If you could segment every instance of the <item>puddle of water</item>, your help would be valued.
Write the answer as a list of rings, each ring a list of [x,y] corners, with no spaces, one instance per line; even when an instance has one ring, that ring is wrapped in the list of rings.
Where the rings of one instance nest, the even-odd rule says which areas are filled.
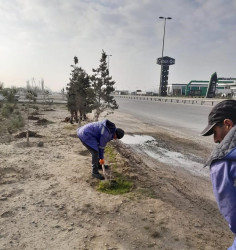
[[[155,139],[153,137],[145,135],[125,135],[121,140],[123,143],[131,145],[134,144],[134,145],[137,144],[143,144],[150,141],[155,141]]]
[[[208,172],[207,169],[203,168],[203,164],[192,160],[188,157],[178,152],[168,150],[160,145],[156,139],[150,136],[144,135],[125,135],[122,139],[121,141],[126,144],[128,144],[137,151],[145,154],[152,158],[157,160],[168,165],[176,167],[181,167],[192,172],[193,173],[201,175],[208,176]]]
[[[149,156],[155,159],[156,159],[160,162],[167,164],[171,166],[181,167],[185,169],[194,173],[206,176],[208,176],[208,170],[203,168],[203,164],[193,161],[187,158],[182,154],[177,152],[171,151],[169,151],[165,149],[161,149],[159,148],[161,152],[162,153],[157,152],[153,152],[149,150],[144,150],[145,153]]]

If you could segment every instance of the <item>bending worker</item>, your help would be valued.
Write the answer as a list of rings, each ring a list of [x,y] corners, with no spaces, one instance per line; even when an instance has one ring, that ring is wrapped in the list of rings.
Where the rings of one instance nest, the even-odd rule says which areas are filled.
[[[105,163],[104,160],[104,151],[106,144],[110,141],[114,139],[120,139],[124,136],[124,132],[121,128],[116,128],[115,124],[110,121],[106,119],[102,121],[89,123],[77,129],[77,135],[85,147],[88,149],[92,156],[92,176],[98,179],[103,180],[104,176],[99,173],[99,168]]]
[[[213,191],[220,211],[223,216],[228,223],[230,228],[232,232],[236,235],[236,100],[226,100],[221,102],[214,106],[208,117],[208,124],[206,128],[202,131],[201,135],[206,136],[213,135],[215,143],[219,143],[213,152],[205,165],[210,166],[211,179],[213,187]],[[236,250],[236,237],[232,246],[227,249],[232,250]]]

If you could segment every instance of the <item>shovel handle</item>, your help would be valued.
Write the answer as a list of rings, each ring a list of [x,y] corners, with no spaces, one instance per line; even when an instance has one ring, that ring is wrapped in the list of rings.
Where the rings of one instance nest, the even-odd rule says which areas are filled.
[[[107,179],[107,174],[106,173],[104,164],[102,164],[102,168],[105,179],[106,181]]]

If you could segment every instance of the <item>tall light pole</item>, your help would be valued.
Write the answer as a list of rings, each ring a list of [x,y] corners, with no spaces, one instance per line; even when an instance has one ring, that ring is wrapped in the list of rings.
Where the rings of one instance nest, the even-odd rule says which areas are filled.
[[[168,19],[173,19],[170,17],[159,17],[159,19],[164,19],[164,27],[163,40],[162,49],[162,53],[161,68],[160,79],[159,94],[160,95],[162,91],[161,92],[162,82],[162,78],[163,62],[164,46],[165,37],[165,33],[166,21]]]
[[[108,76],[109,74],[109,57],[113,55],[107,55],[108,61]]]

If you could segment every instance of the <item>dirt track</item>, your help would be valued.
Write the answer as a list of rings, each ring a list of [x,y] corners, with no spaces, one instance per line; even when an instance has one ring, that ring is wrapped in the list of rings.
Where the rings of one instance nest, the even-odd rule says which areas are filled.
[[[30,146],[26,147],[25,138],[12,138],[11,143],[0,143],[0,249],[56,249],[108,249],[198,249],[226,249],[233,242],[233,236],[224,220],[219,213],[212,192],[210,179],[192,175],[180,169],[175,169],[157,161],[148,161],[135,153],[128,146],[118,142],[109,143],[117,150],[116,160],[121,173],[134,183],[133,190],[129,194],[115,196],[101,193],[96,190],[98,181],[91,178],[90,156],[75,135],[77,124],[72,125],[63,121],[68,114],[67,110],[61,106],[57,106],[55,111],[41,111],[40,118],[49,120],[55,123],[44,125],[36,125],[36,121],[31,120],[31,130],[44,137],[30,137]],[[205,159],[210,151],[211,145],[197,140],[193,141],[175,132],[146,124],[133,117],[116,112],[108,117],[128,133],[149,134],[162,140],[166,145],[179,152],[190,152]],[[112,166],[113,162],[107,162]]]

